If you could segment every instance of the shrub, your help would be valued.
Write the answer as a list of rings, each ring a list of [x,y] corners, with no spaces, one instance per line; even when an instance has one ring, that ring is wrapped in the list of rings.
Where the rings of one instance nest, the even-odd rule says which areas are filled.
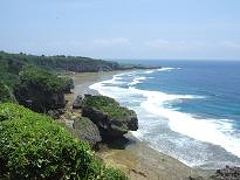
[[[11,91],[9,87],[3,83],[1,81],[0,84],[0,103],[7,102],[13,102],[15,101],[14,96],[13,96]]]
[[[84,98],[83,105],[84,106],[89,107],[93,107],[99,110],[104,112],[110,116],[112,118],[122,118],[128,116],[132,114],[132,111],[127,109],[128,108],[122,107],[120,106],[118,102],[111,98],[104,96],[87,96]]]
[[[74,138],[59,124],[58,124],[48,117],[31,111],[19,105],[8,103],[0,104],[0,175],[6,175],[11,179],[92,179],[116,179],[123,180],[127,177],[117,170],[107,168],[97,159],[91,151],[88,145]]]
[[[75,88],[74,87],[74,82],[72,78],[65,76],[61,77],[61,78],[64,84],[63,89],[64,92],[67,93],[71,93],[71,89]]]
[[[23,68],[23,69],[20,73],[20,83],[15,86],[14,91],[15,96],[18,102],[26,107],[27,107],[37,112],[46,112],[52,109],[57,109],[65,107],[64,90],[65,84],[65,80],[64,80],[56,75],[45,70],[40,69],[32,66],[27,66]]]
[[[36,84],[40,85],[42,88],[50,91],[56,91],[63,90],[64,86],[65,86],[64,82],[66,81],[59,77],[58,77],[54,74],[42,69],[29,65],[27,67],[26,65],[20,73],[20,77],[21,83],[30,84],[28,83]]]
[[[104,178],[107,180],[126,180],[128,179],[123,172],[120,171],[116,169],[112,168],[106,168],[104,171]]]

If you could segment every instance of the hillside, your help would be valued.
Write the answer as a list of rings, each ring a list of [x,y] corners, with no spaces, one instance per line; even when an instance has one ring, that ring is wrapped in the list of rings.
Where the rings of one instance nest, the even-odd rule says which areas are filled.
[[[66,56],[62,55],[52,56],[47,56],[43,55],[41,56],[22,54],[24,53],[16,54],[12,54],[1,51],[0,54],[0,62],[3,63],[7,63],[15,68],[11,68],[12,71],[17,70],[22,66],[28,64],[35,65],[42,68],[58,70],[65,70],[77,72],[88,72],[107,71],[121,69],[121,67],[118,63],[114,62],[106,61],[99,59],[95,59],[86,57],[76,56]]]

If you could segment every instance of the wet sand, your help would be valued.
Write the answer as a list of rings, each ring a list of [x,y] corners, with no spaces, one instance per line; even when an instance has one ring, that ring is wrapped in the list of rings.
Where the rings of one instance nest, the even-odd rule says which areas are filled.
[[[155,180],[182,180],[189,179],[190,176],[196,178],[203,179],[207,179],[212,172],[204,170],[189,167],[184,164],[176,159],[162,153],[156,151],[137,139],[129,132],[126,136],[128,142],[123,149],[118,145],[115,146],[116,142],[111,142],[112,146],[111,147],[104,145],[102,145],[99,152],[96,154],[101,157],[106,163],[108,165],[119,168],[127,174],[129,175],[130,179],[137,180],[148,180],[146,179]],[[88,73],[77,73],[71,74],[75,83],[75,87],[72,94],[66,96],[70,105],[73,101],[77,95],[90,94],[99,94],[95,91],[88,88],[90,85],[104,80],[109,79],[115,74],[119,73],[121,72],[116,71],[114,72]]]

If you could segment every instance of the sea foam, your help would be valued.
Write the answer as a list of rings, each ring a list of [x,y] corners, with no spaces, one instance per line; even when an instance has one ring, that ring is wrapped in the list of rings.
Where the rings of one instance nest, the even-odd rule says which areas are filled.
[[[115,75],[112,79],[93,84],[88,88],[97,90],[100,94],[114,98],[121,102],[124,102],[124,100],[139,101],[138,107],[134,107],[129,101],[126,105],[130,108],[137,111],[139,107],[146,111],[150,116],[154,116],[160,119],[165,119],[168,125],[171,130],[178,133],[197,140],[219,146],[223,148],[236,156],[240,157],[240,144],[239,137],[237,137],[232,134],[233,130],[231,120],[225,119],[211,119],[207,118],[199,117],[193,114],[182,112],[176,109],[171,108],[166,105],[187,100],[192,100],[200,98],[205,98],[207,97],[192,95],[186,95],[168,94],[158,91],[152,91],[136,89],[136,88],[132,86],[142,82],[147,78],[143,76],[141,76],[136,72],[131,73],[124,73],[119,75]],[[139,131],[132,133],[140,139],[144,139],[144,133],[148,133],[155,126],[154,122],[158,124],[158,121],[152,121],[147,123],[141,120]],[[156,70],[141,72],[141,74],[147,74],[154,73],[154,71],[171,71],[175,68],[162,68]],[[113,84],[120,84],[123,83],[127,83],[129,88],[123,88],[115,86],[110,86]],[[123,76],[134,77],[131,82],[125,82],[120,80],[124,80]]]

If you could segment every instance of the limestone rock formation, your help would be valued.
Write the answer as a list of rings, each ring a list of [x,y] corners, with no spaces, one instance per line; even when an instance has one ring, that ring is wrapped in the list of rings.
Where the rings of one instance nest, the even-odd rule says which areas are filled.
[[[101,142],[102,138],[101,139],[100,133],[98,128],[92,121],[85,117],[81,117],[75,120],[73,126],[75,134],[82,140],[87,141],[91,146],[95,146],[98,142]]]
[[[126,133],[129,131],[136,131],[138,128],[138,121],[137,116],[135,112],[124,107],[121,107],[114,99],[104,96],[91,96],[87,95],[83,100],[82,116],[87,117],[98,126],[99,129],[102,137],[105,139],[109,139],[114,138],[121,137]]]

